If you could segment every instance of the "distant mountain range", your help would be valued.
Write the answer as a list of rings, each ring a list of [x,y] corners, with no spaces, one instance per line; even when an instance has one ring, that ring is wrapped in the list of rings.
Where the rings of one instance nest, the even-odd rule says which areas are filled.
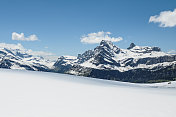
[[[41,57],[35,57],[19,49],[3,48],[0,47],[0,68],[19,69],[53,72],[70,74],[83,76],[103,79],[120,81],[129,82],[134,82],[147,83],[168,81],[175,80],[176,76],[176,55],[166,53],[162,52],[159,47],[137,46],[133,43],[126,49],[122,49],[114,45],[112,42],[103,40],[95,49],[86,51],[82,54],[78,54],[78,57],[70,56],[63,56],[59,57],[57,61],[54,63]]]
[[[34,56],[30,54],[24,50],[19,48],[4,47],[0,47],[0,68],[15,69],[25,70],[40,71],[50,71],[51,67],[54,64],[51,62],[52,61],[46,60],[42,57],[40,57]]]

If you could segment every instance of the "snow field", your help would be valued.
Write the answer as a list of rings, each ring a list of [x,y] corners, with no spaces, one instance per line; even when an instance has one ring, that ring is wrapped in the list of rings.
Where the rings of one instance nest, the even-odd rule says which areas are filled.
[[[75,76],[62,74],[47,73],[37,72],[24,71],[8,70],[0,69],[0,117],[171,117],[175,116],[176,100],[176,88],[162,88],[162,83],[159,85],[161,88],[151,88],[151,85],[141,85],[135,84],[101,80]],[[163,82],[164,86],[167,84]],[[172,83],[175,84],[175,82]]]

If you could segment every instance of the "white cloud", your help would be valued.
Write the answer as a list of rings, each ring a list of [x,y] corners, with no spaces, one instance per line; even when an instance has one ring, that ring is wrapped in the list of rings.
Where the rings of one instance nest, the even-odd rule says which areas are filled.
[[[20,43],[16,44],[12,44],[0,43],[0,48],[14,49],[25,50],[24,48]]]
[[[28,52],[26,53],[28,53],[35,56],[48,56],[55,55],[53,53],[41,51],[34,51],[30,49],[26,51]]]
[[[46,58],[46,59],[55,60],[59,57],[54,54],[50,52],[40,51],[34,51],[30,49],[26,49],[23,47],[24,46],[19,43],[17,44],[12,44],[0,43],[0,48],[3,48],[15,50],[19,50],[20,52],[29,54],[34,56],[38,56]]]
[[[81,41],[82,43],[93,44],[99,43],[103,40],[105,40],[113,42],[117,42],[123,40],[123,39],[124,38],[120,37],[115,38],[117,37],[112,37],[108,36],[112,33],[108,32],[104,32],[103,31],[95,33],[90,33],[87,35],[81,37]]]
[[[162,27],[172,27],[176,26],[176,8],[173,12],[171,11],[164,11],[162,12],[158,15],[152,16],[150,17],[149,22],[159,23],[159,26]]]
[[[25,41],[34,41],[38,40],[37,36],[35,35],[34,34],[27,37],[24,36],[24,33],[21,33],[19,34],[15,32],[13,32],[12,35],[12,40],[16,40]]]
[[[171,50],[168,52],[166,53],[172,54],[176,54],[176,50]]]
[[[53,60],[51,61],[57,60],[58,56],[57,57],[54,53],[42,51],[34,51],[30,49],[26,50],[27,53],[31,55],[36,56],[42,57],[46,59]]]

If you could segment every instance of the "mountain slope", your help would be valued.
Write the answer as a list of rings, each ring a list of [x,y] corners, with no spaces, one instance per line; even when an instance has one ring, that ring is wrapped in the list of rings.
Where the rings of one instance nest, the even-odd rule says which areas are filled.
[[[1,94],[0,99],[0,110],[1,108],[0,116],[3,117],[68,117],[175,117],[176,100],[176,93],[175,88],[163,88],[162,86],[170,85],[174,86],[174,81],[172,84],[168,84],[160,83],[160,88],[151,88],[149,87],[159,86],[156,84],[152,84],[152,86],[149,86],[141,84],[129,83],[111,81],[96,79],[92,79],[84,77],[72,76],[71,75],[35,72],[24,71],[6,70],[0,69],[0,90]]]
[[[73,74],[104,79],[115,80],[131,82],[157,82],[170,80],[174,80],[176,77],[176,55],[172,55],[162,52],[160,48],[156,47],[152,47],[144,46],[146,47],[136,46],[133,42],[128,49],[121,49],[116,46],[112,43],[108,41],[103,41],[93,50],[89,50],[82,54],[79,54],[77,58],[76,57],[72,57],[72,58],[61,56],[63,57],[58,58],[57,62],[54,65],[54,71],[56,72]]]

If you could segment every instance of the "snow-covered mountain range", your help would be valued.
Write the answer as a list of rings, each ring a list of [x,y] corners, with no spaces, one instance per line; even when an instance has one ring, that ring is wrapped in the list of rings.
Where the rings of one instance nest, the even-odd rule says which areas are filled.
[[[1,43],[0,46],[0,68],[16,69],[20,69],[36,71],[50,71],[50,67],[52,67],[53,63],[52,61],[46,60],[42,57],[38,56],[33,56],[35,55],[30,54],[30,51],[25,49],[19,43],[18,45],[6,44]]]
[[[159,47],[137,46],[133,43],[126,49],[122,49],[114,45],[112,42],[103,40],[95,49],[86,51],[82,54],[78,54],[78,57],[70,56],[63,56],[59,57],[56,61],[52,61],[44,58],[41,56],[36,56],[32,54],[29,50],[25,49],[20,45],[13,45],[13,46],[1,43],[0,46],[0,68],[16,69],[20,69],[36,71],[42,71],[62,73],[84,76],[97,78],[104,79],[121,81],[130,82],[140,82],[144,83],[149,82],[156,82],[169,81],[176,80],[176,55],[162,52]]]
[[[59,57],[57,61],[54,65],[54,71],[57,72],[72,74],[98,78],[104,79],[115,80],[125,81],[132,82],[158,82],[168,80],[174,80],[176,77],[176,55],[172,55],[167,53],[162,52],[160,48],[159,47],[137,46],[133,43],[131,43],[129,48],[125,49],[122,49],[114,45],[112,42],[103,40],[94,50],[89,50],[82,54],[79,54],[78,57],[67,56],[63,56]]]

